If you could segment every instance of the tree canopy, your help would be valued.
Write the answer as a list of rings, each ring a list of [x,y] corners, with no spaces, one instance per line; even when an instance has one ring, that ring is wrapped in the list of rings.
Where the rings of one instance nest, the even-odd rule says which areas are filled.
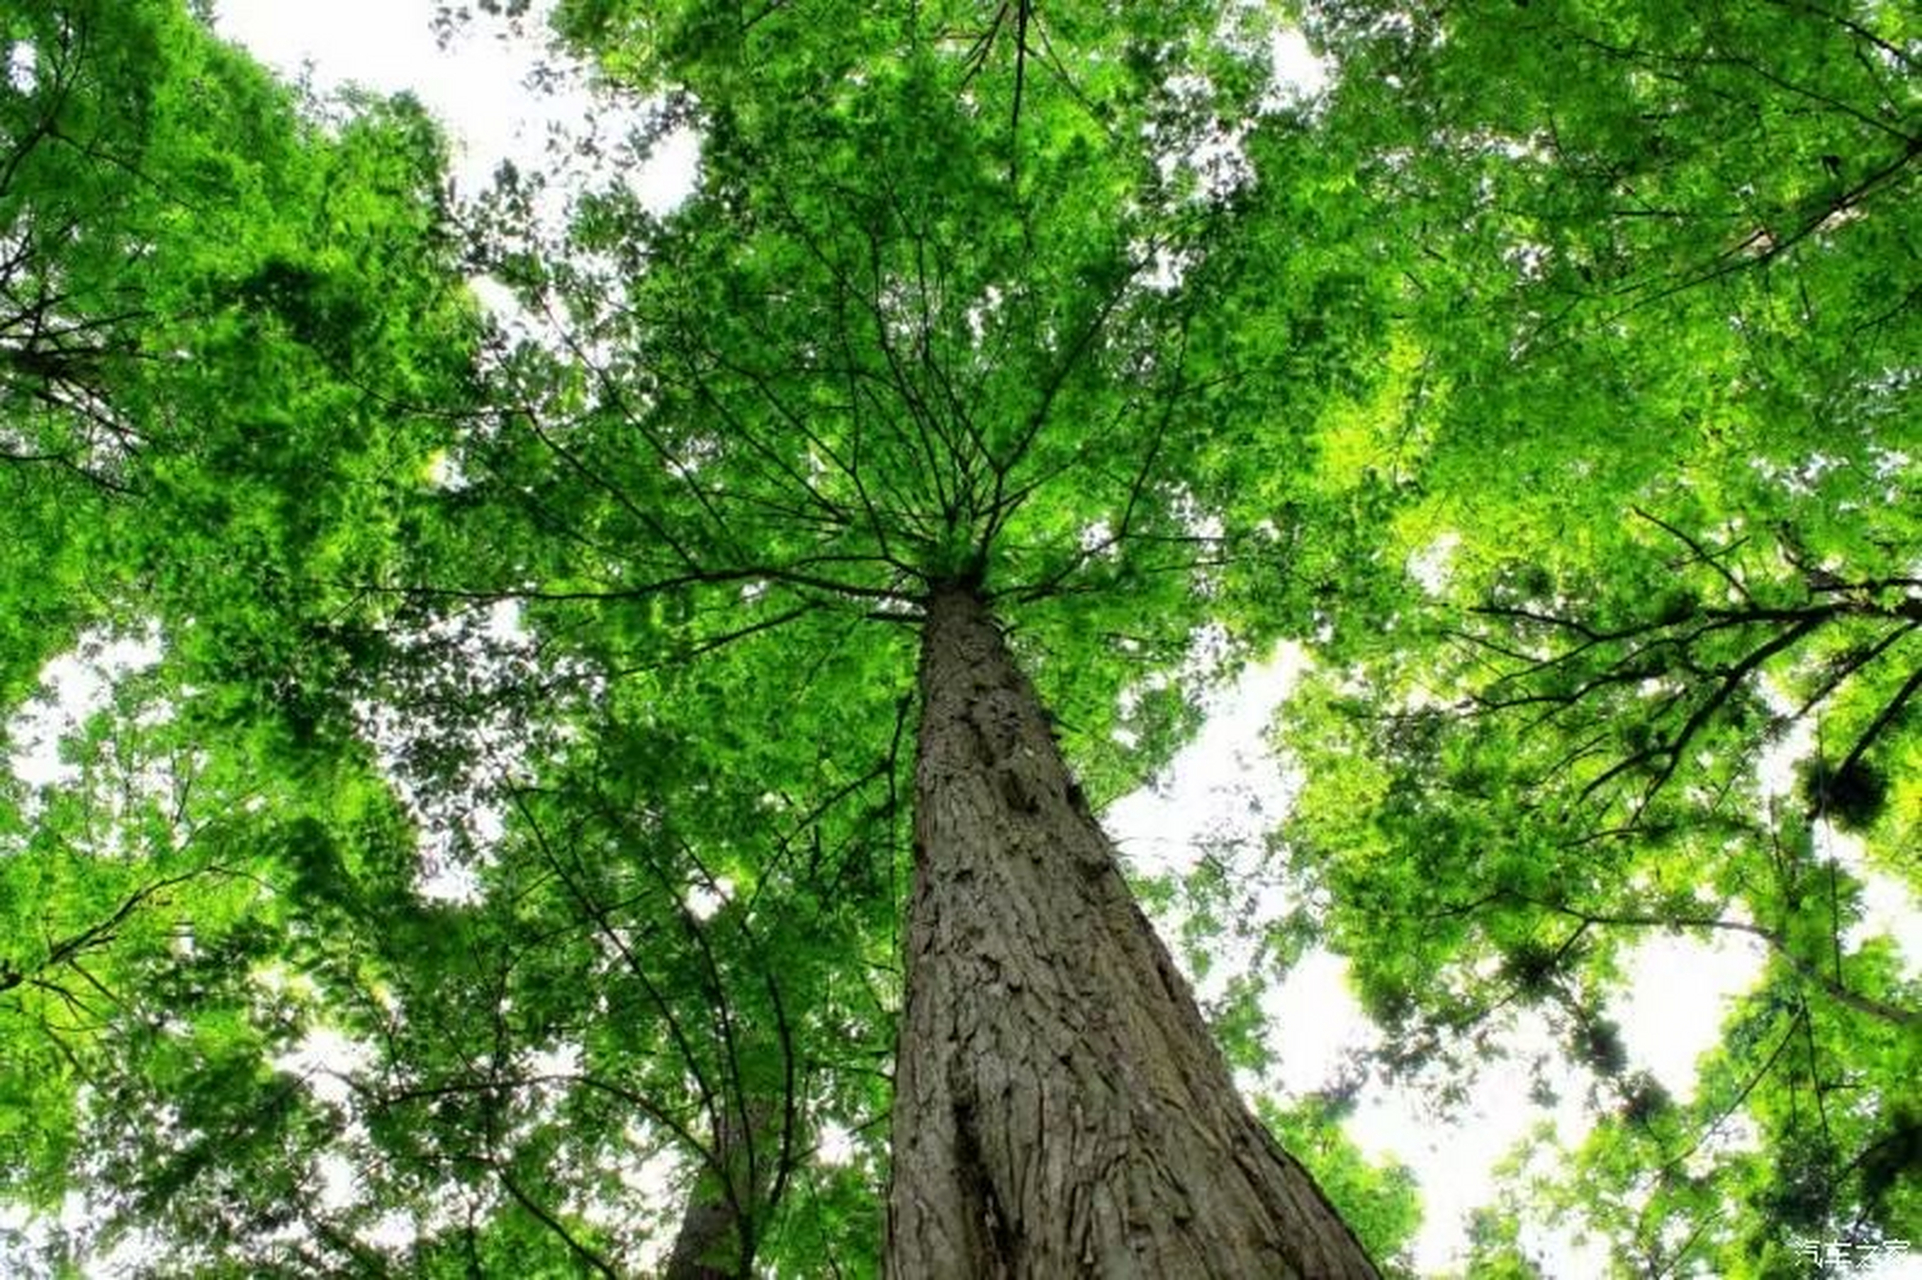
[[[1459,1052],[1516,1005],[1546,1004],[1609,1107],[1546,1203],[1587,1215],[1625,1270],[1762,1274],[1793,1264],[1795,1239],[1913,1235],[1915,965],[1863,923],[1868,884],[1880,880],[1912,914],[1917,840],[1915,419],[1915,222],[1904,206],[1916,145],[1913,34],[1887,10],[1768,4],[1658,13],[1629,6],[1551,6],[1392,25],[1365,11],[1328,13],[1322,31],[1350,68],[1331,108],[1370,130],[1428,129],[1436,145],[1377,170],[1395,204],[1442,228],[1411,277],[1422,354],[1394,436],[1372,458],[1410,489],[1398,550],[1432,560],[1389,635],[1357,639],[1288,728],[1310,781],[1288,842],[1374,1013],[1399,1030],[1389,1052],[1404,1069]],[[1737,1002],[1691,1098],[1675,1098],[1628,1064],[1608,1009],[1630,948],[1657,932],[1754,939],[1767,959],[1759,984]]]
[[[13,514],[0,547],[0,681],[16,775],[0,795],[0,1257],[30,1275],[118,1260],[135,1275],[878,1275],[889,1249],[889,1137],[930,796],[924,739],[934,602],[965,594],[1005,637],[1090,814],[1157,775],[1200,720],[1201,691],[1292,638],[1313,663],[1275,728],[1305,785],[1273,838],[1141,895],[1191,905],[1200,950],[1243,877],[1281,881],[1286,907],[1238,925],[1264,942],[1209,1024],[1235,1066],[1261,1065],[1259,995],[1314,945],[1339,952],[1383,1042],[1342,1084],[1254,1109],[1383,1269],[1406,1271],[1419,1212],[1406,1169],[1367,1161],[1339,1127],[1357,1088],[1459,1087],[1518,1017],[1547,1018],[1589,1089],[1596,1119],[1556,1162],[1523,1155],[1474,1230],[1472,1275],[1549,1275],[1530,1234],[1544,1222],[1588,1232],[1623,1274],[1796,1275],[1812,1238],[1871,1253],[1922,1233],[1918,959],[1870,924],[1878,894],[1912,914],[1922,883],[1922,570],[1918,514],[1917,28],[1897,5],[1546,0],[1410,11],[1375,3],[879,5],[807,0],[750,7],[563,0],[551,34],[634,131],[551,220],[541,175],[505,169],[479,202],[450,203],[440,131],[411,98],[315,102],[276,82],[172,0],[0,8],[0,476]],[[1617,1013],[1636,944],[1659,934],[1750,940],[1763,963],[1683,1097],[1631,1064]],[[699,182],[665,214],[621,171],[682,128],[700,136]],[[1298,28],[1333,70],[1312,98],[1276,82],[1273,42]],[[103,662],[82,719],[61,733],[53,683]],[[1053,804],[1005,773],[1009,813]],[[489,313],[470,282],[484,276],[516,300]]]

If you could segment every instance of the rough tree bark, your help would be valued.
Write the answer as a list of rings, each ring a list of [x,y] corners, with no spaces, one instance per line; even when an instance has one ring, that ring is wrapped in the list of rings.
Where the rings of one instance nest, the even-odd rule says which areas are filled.
[[[1060,757],[1033,687],[1017,668],[978,592],[958,584],[935,591],[928,602],[919,676],[922,705],[916,777],[915,878],[908,939],[908,991],[897,1064],[886,1268],[896,1280],[1098,1277],[1371,1280],[1378,1275],[1359,1243],[1302,1167],[1279,1147],[1243,1104],[1187,986],[1123,881],[1113,851]]]

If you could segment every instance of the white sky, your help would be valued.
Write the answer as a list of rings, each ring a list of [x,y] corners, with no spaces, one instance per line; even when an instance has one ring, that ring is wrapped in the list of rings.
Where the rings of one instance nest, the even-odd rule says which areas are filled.
[[[470,31],[444,52],[431,34],[432,0],[217,0],[217,28],[286,76],[308,74],[323,93],[348,82],[383,91],[411,90],[449,127],[457,145],[456,188],[467,196],[482,190],[503,157],[532,172],[541,168],[548,129],[574,127],[586,113],[577,94],[543,98],[523,90],[523,78],[540,51],[528,44]],[[1107,822],[1123,851],[1145,872],[1191,869],[1203,847],[1253,850],[1281,815],[1295,788],[1265,745],[1272,717],[1301,670],[1299,654],[1288,652],[1252,670],[1216,702],[1201,735],[1176,759],[1164,788],[1130,795],[1108,811]],[[1410,1090],[1367,1089],[1348,1129],[1366,1152],[1407,1162],[1419,1177],[1426,1220],[1415,1249],[1418,1269],[1429,1276],[1460,1268],[1467,1212],[1489,1197],[1489,1168],[1546,1113],[1527,1104],[1526,1048],[1541,1047],[1542,1028],[1524,1025],[1509,1038],[1518,1051],[1488,1069],[1458,1121],[1440,1125]],[[1730,995],[1751,981],[1761,958],[1749,939],[1725,938],[1713,946],[1663,937],[1638,950],[1627,994],[1616,1005],[1632,1064],[1650,1070],[1678,1097],[1692,1092],[1694,1059],[1713,1043]],[[1266,1001],[1280,1061],[1265,1086],[1299,1094],[1327,1083],[1349,1050],[1370,1043],[1373,1031],[1344,983],[1344,962],[1324,951],[1306,957]],[[102,705],[113,678],[154,661],[156,645],[127,640],[56,660],[43,672],[43,699],[8,725],[14,775],[34,786],[71,780],[53,753],[57,741]],[[675,138],[636,181],[657,212],[671,206],[690,186],[698,161],[696,139]],[[1276,41],[1276,63],[1296,95],[1313,95],[1326,76],[1297,36]],[[1564,1240],[1546,1241],[1563,1277],[1600,1274],[1601,1264]],[[1922,956],[1915,915],[1900,904],[1880,909],[1881,923],[1907,926],[1910,962]],[[1552,1116],[1565,1138],[1577,1138],[1588,1122],[1567,1102]],[[1872,1273],[1885,1280],[1922,1276],[1922,1257],[1912,1257]],[[1231,953],[1198,988],[1206,999],[1237,966]],[[1257,912],[1271,919],[1286,907],[1271,889],[1257,896]]]
[[[15,778],[32,789],[79,782],[80,767],[61,757],[60,744],[90,718],[108,706],[114,684],[127,675],[155,664],[161,655],[161,638],[156,626],[139,637],[89,634],[75,649],[48,662],[40,674],[42,693],[19,710],[5,728],[9,767]]]
[[[500,159],[509,157],[538,169],[548,124],[567,122],[569,102],[526,93],[522,82],[538,49],[487,34],[481,23],[441,51],[430,26],[436,4],[431,0],[215,0],[215,21],[220,33],[246,46],[257,58],[292,79],[310,69],[315,87],[325,92],[349,83],[386,92],[410,91],[450,128],[459,144],[455,175],[459,191],[470,196],[485,188]]]

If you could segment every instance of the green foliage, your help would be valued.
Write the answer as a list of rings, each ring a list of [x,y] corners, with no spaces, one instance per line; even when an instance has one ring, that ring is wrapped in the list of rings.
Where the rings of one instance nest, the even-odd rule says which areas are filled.
[[[1315,1096],[1284,1108],[1262,1099],[1256,1107],[1280,1145],[1303,1163],[1378,1264],[1388,1276],[1410,1275],[1406,1254],[1421,1220],[1419,1197],[1413,1174],[1402,1164],[1369,1162],[1340,1129],[1343,1107]]]
[[[206,1259],[283,1231],[312,1194],[313,1155],[341,1137],[345,1120],[277,1066],[313,1030],[341,1022],[317,976],[361,977],[352,933],[319,934],[301,904],[330,905],[360,876],[359,930],[379,928],[377,905],[411,897],[413,835],[349,731],[343,667],[378,612],[367,596],[439,423],[462,410],[474,311],[456,277],[440,194],[441,141],[416,104],[371,102],[333,132],[306,121],[295,96],[170,3],[95,4],[79,0],[0,15],[15,74],[0,92],[0,216],[9,249],[0,274],[0,482],[12,496],[0,564],[0,688],[11,716],[53,655],[137,635],[160,647],[158,666],[108,681],[107,706],[57,745],[76,778],[35,789],[10,778],[0,798],[0,1025],[4,1195],[50,1214],[84,1193],[84,1223],[70,1241],[42,1217],[52,1256],[87,1257],[128,1227],[195,1242],[181,1257]],[[403,875],[370,897],[365,859]],[[282,976],[295,977],[309,998],[270,994]]]
[[[1725,1028],[1721,1048],[1702,1061],[1696,1095],[1682,1103],[1630,1088],[1573,1153],[1543,1153],[1564,1167],[1531,1179],[1529,1194],[1555,1214],[1575,1217],[1610,1246],[1616,1266],[1625,1272],[1650,1264],[1731,1276],[1766,1276],[1798,1266],[1797,1240],[1898,1238],[1917,1210],[1907,1191],[1914,1159],[1915,1119],[1906,1101],[1915,1068],[1914,1037],[1872,1019],[1824,1010],[1805,999],[1788,976],[1777,971],[1739,1005]]]
[[[617,176],[574,194],[563,230],[536,218],[538,180],[511,173],[473,210],[443,205],[444,143],[416,102],[354,99],[328,124],[169,0],[68,0],[0,12],[14,66],[0,108],[0,707],[27,703],[53,655],[155,626],[161,653],[64,742],[76,779],[0,797],[0,1196],[36,1210],[46,1268],[145,1239],[193,1274],[623,1274],[662,1252],[683,1209],[720,1211],[730,1266],[785,1276],[876,1273],[908,840],[918,602],[944,582],[977,585],[1009,631],[1096,809],[1161,768],[1200,720],[1198,689],[1283,635],[1316,643],[1319,672],[1288,706],[1286,739],[1308,782],[1275,854],[1297,881],[1285,919],[1253,924],[1218,867],[1186,886],[1192,956],[1235,931],[1288,964],[1319,942],[1345,953],[1392,1070],[1472,1066],[1511,1010],[1543,1010],[1605,1113],[1555,1176],[1517,1175],[1472,1228],[1473,1275],[1539,1275],[1526,1223],[1577,1223],[1631,1268],[1780,1274],[1795,1231],[1916,1236],[1915,980],[1890,942],[1861,929],[1872,884],[1922,888],[1916,381],[1915,26],[1898,7],[1564,0],[1403,8],[1351,0],[1298,7],[1339,74],[1320,102],[1280,107],[1267,96],[1266,13],[1192,0],[1149,6],[561,3],[554,23],[612,101],[647,100],[637,153],[686,126],[702,140],[698,190],[663,216]],[[1635,941],[1652,930],[1753,939],[1768,961],[1684,1096],[1640,1072],[1610,1011]],[[1417,1222],[1409,1175],[1361,1159],[1326,1103],[1264,1111],[1378,1257],[1401,1257]],[[1266,1064],[1258,973],[1230,974],[1212,1022],[1236,1066]],[[489,272],[551,331],[482,318],[464,280]],[[49,1223],[70,1195],[88,1211],[69,1239]]]
[[[1327,111],[1373,143],[1368,182],[1421,241],[1405,280],[1419,372],[1398,404],[1401,488],[1388,548],[1412,568],[1402,596],[1332,637],[1317,685],[1293,706],[1287,737],[1310,781],[1288,833],[1293,866],[1327,908],[1325,935],[1351,959],[1365,1004],[1394,1032],[1384,1059],[1398,1069],[1472,1064],[1483,1039],[1515,1009],[1533,1006],[1558,1027],[1613,1109],[1555,1194],[1512,1201],[1512,1212],[1561,1215],[1608,1240],[1623,1271],[1701,1266],[1732,1276],[1788,1265],[1786,1230],[1915,1232],[1913,1210],[1872,1192],[1854,1171],[1897,1149],[1867,1118],[1901,1113],[1912,1090],[1887,1047],[1911,1036],[1921,991],[1860,924],[1868,876],[1900,895],[1922,891],[1914,860],[1918,596],[1914,379],[1915,307],[1913,24],[1885,6],[1844,14],[1817,5],[1462,5],[1389,19],[1372,4],[1313,6],[1306,21],[1345,69]],[[1732,1022],[1692,1101],[1677,1105],[1632,1071],[1602,1010],[1620,987],[1628,950],[1654,931],[1756,939],[1771,962],[1753,1003],[1777,1012],[1773,1040]],[[1477,1244],[1478,1269],[1529,1273],[1514,1237],[1490,1219]],[[1714,1135],[1747,1123],[1759,1132],[1754,1152],[1729,1150]],[[1365,457],[1367,433],[1349,425],[1340,442]]]

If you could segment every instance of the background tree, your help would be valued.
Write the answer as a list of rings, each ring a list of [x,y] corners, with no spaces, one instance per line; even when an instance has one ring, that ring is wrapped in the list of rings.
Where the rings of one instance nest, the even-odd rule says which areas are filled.
[[[1508,1009],[1545,1004],[1612,1109],[1547,1203],[1587,1216],[1627,1271],[1759,1274],[1794,1257],[1791,1238],[1913,1237],[1917,1211],[1894,1169],[1911,1166],[1914,987],[1889,944],[1862,929],[1864,886],[1880,877],[1916,893],[1916,743],[1915,410],[1905,354],[1916,342],[1915,275],[1913,34],[1893,12],[1791,4],[1698,7],[1685,14],[1628,4],[1459,8],[1390,22],[1371,6],[1317,6],[1310,25],[1346,71],[1330,108],[1378,140],[1372,176],[1423,248],[1408,274],[1417,343],[1398,397],[1356,417],[1345,438],[1354,462],[1399,486],[1397,554],[1419,569],[1384,636],[1338,634],[1326,676],[1288,726],[1310,782],[1288,846],[1324,914],[1294,926],[1329,937],[1353,962],[1367,1005],[1394,1030],[1387,1054],[1399,1068],[1475,1056]],[[1680,1104],[1628,1065],[1607,1008],[1636,941],[1667,930],[1755,939],[1769,967],[1735,1009],[1694,1099]]]
[[[301,116],[299,99],[170,3],[11,6],[0,18],[10,73],[0,92],[0,216],[7,252],[0,278],[0,475],[10,511],[0,559],[0,683],[12,713],[58,654],[118,656],[78,733],[62,740],[50,689],[7,725],[14,764],[32,758],[34,780],[9,776],[0,803],[0,911],[7,921],[0,961],[5,1195],[48,1212],[81,1187],[101,1217],[125,1210],[164,1220],[193,1181],[225,1216],[186,1257],[206,1257],[248,1212],[274,1226],[302,1199],[324,1117],[268,1064],[302,1040],[306,1017],[260,985],[262,971],[312,953],[292,892],[308,831],[397,829],[399,811],[346,730],[349,709],[334,679],[358,635],[351,579],[383,543],[395,496],[417,486],[438,417],[408,407],[418,400],[460,411],[474,307],[454,275],[440,195],[441,140],[414,103],[369,101],[327,127]],[[145,1147],[116,1127],[143,1098]]]

